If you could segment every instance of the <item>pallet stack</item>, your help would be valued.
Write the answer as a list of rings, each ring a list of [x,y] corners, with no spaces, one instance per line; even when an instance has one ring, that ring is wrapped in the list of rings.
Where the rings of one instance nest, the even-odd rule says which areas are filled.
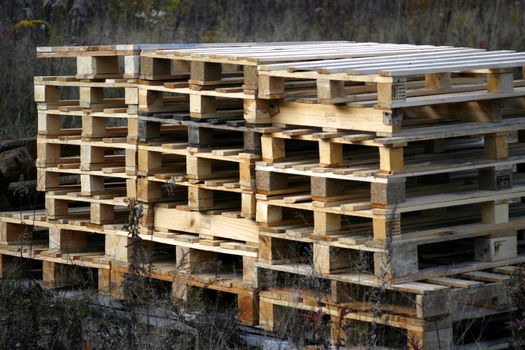
[[[393,348],[444,349],[475,343],[498,349],[509,345],[504,324],[514,307],[508,288],[525,257],[522,250],[525,210],[524,204],[525,116],[525,53],[434,46],[339,42],[158,45],[40,48],[39,57],[77,57],[77,76],[35,77],[35,98],[39,112],[38,161],[39,190],[46,191],[46,213],[5,213],[0,217],[1,269],[16,255],[42,261],[43,281],[57,286],[70,283],[69,265],[82,266],[96,276],[98,289],[122,298],[121,284],[133,249],[123,225],[127,222],[128,203],[133,198],[143,210],[140,233],[153,260],[151,277],[169,283],[173,298],[187,300],[201,288],[237,304],[240,323],[284,333],[291,311],[327,327],[326,337],[334,346],[375,345]],[[43,229],[34,231],[31,251],[20,242],[33,225]],[[491,329],[476,337],[477,328]]]
[[[378,345],[414,348],[448,348],[464,340],[464,324],[488,324],[495,329],[505,328],[500,315],[507,316],[509,308],[508,276],[523,259],[520,248],[523,237],[522,175],[523,109],[523,79],[514,79],[514,69],[523,66],[524,54],[449,48],[439,52],[325,61],[313,61],[259,66],[260,77],[265,76],[275,88],[268,95],[286,92],[285,82],[290,79],[317,81],[317,94],[279,103],[279,113],[271,119],[276,122],[299,125],[302,129],[266,133],[262,138],[262,162],[257,163],[257,217],[260,227],[259,268],[289,274],[315,275],[326,282],[326,294],[320,296],[316,290],[298,290],[290,286],[267,288],[260,293],[260,324],[267,329],[278,328],[283,306],[330,315],[333,342],[359,346],[371,338],[372,328],[382,327],[382,339],[376,339]],[[307,155],[288,151],[294,144],[315,145]],[[377,288],[380,292],[385,305],[377,306]],[[481,342],[482,347],[495,344]]]

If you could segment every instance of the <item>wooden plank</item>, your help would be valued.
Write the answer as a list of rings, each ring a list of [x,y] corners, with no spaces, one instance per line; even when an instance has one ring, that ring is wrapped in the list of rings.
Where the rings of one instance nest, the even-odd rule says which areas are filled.
[[[258,242],[258,230],[257,225],[253,220],[242,218],[237,219],[219,215],[211,215],[203,213],[186,211],[159,207],[155,209],[154,216],[155,229],[160,230],[174,230],[232,239],[247,242]]]
[[[488,282],[495,283],[499,283],[507,281],[511,279],[511,277],[507,275],[504,275],[493,273],[482,271],[475,271],[471,272],[468,272],[461,275],[462,277],[467,278],[478,281]]]
[[[270,117],[273,123],[296,125],[306,126],[325,127],[354,130],[391,133],[396,130],[396,125],[388,125],[384,123],[384,112],[378,109],[328,105],[308,104],[293,102],[279,103],[279,109]]]
[[[427,278],[426,282],[441,285],[460,288],[470,288],[479,286],[484,284],[482,282],[478,282],[474,281],[448,277],[436,277],[428,279]]]

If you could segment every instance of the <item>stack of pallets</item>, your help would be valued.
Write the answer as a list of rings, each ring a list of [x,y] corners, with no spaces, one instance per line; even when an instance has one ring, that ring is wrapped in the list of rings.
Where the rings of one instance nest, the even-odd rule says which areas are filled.
[[[43,282],[50,285],[60,286],[79,281],[76,277],[87,275],[100,290],[109,290],[110,276],[110,262],[106,241],[111,242],[111,237],[127,237],[121,223],[126,222],[127,211],[124,199],[133,194],[126,192],[135,179],[135,174],[127,175],[124,167],[134,156],[137,146],[127,141],[136,138],[137,128],[136,107],[127,101],[136,89],[136,82],[140,50],[138,46],[119,46],[38,48],[37,57],[63,59],[69,61],[76,59],[76,75],[35,77],[35,99],[38,111],[37,168],[37,189],[46,192],[45,202],[46,212],[20,213],[5,216],[2,220],[3,240],[7,245],[2,258],[3,266],[16,259],[10,255],[26,257],[41,262]],[[33,227],[48,229],[47,235],[41,230]],[[104,224],[113,225],[102,230]]]
[[[459,49],[449,49],[439,52],[397,55],[392,57],[374,57],[264,65],[259,68],[260,78],[264,76],[274,88],[268,91],[268,96],[287,92],[285,81],[316,81],[317,93],[279,102],[279,112],[271,119],[276,123],[299,125],[300,129],[285,129],[262,136],[262,162],[257,163],[257,220],[260,225],[259,268],[291,274],[314,275],[326,281],[326,296],[315,291],[299,291],[291,286],[264,289],[260,295],[261,325],[269,330],[277,326],[284,306],[330,314],[333,341],[362,344],[364,340],[356,330],[365,328],[365,342],[373,327],[384,326],[380,345],[390,345],[395,337],[400,345],[412,348],[449,348],[464,335],[461,323],[484,323],[490,317],[498,321],[490,327],[505,327],[499,316],[509,310],[508,276],[523,259],[520,244],[523,238],[522,171],[523,155],[523,80],[514,78],[514,68],[522,69],[525,54]],[[370,297],[370,288],[384,288],[382,296],[385,305],[377,306],[377,295]]]
[[[505,323],[514,307],[508,289],[524,258],[522,245],[525,222],[525,184],[522,173],[525,168],[525,83],[521,70],[525,63],[525,53],[434,46],[339,42],[298,42],[294,43],[268,43],[120,46],[39,49],[42,57],[77,57],[77,76],[35,78],[35,98],[39,112],[38,167],[39,189],[46,192],[46,213],[2,214],[2,264],[28,247],[19,244],[24,225],[49,228],[49,236],[35,234],[42,246],[29,257],[45,261],[43,278],[53,285],[67,283],[62,265],[75,264],[98,270],[98,287],[118,297],[133,247],[123,225],[128,221],[128,204],[133,198],[143,210],[140,233],[152,258],[152,278],[170,283],[173,298],[190,300],[192,293],[202,288],[235,301],[241,323],[284,333],[293,313],[326,328],[326,334],[314,333],[336,345],[366,345],[434,349],[478,342],[498,348],[507,345]],[[476,338],[476,329],[492,328]],[[78,177],[77,185],[62,180]]]

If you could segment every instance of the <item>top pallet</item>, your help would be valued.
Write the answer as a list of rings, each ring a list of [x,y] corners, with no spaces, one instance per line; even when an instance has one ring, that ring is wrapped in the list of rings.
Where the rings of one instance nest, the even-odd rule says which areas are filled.
[[[176,44],[166,44],[162,45],[152,44],[141,44],[137,45],[110,45],[88,46],[71,46],[49,47],[37,47],[37,58],[76,58],[76,79],[98,79],[115,78],[134,79],[138,78],[139,70],[139,56],[142,50],[154,50],[162,48],[170,48],[189,47],[193,44],[184,45]],[[124,64],[119,64],[119,57],[124,57]]]
[[[138,77],[139,71],[139,56],[141,53],[152,52],[159,50],[186,50],[207,49],[227,47],[248,47],[270,45],[275,45],[268,43],[249,43],[227,44],[217,43],[211,44],[193,43],[179,44],[145,44],[123,45],[69,46],[45,47],[37,47],[37,58],[77,58],[77,79],[90,79],[107,78],[111,74],[111,78],[122,77],[129,79]],[[118,56],[124,57],[124,64],[120,65],[125,68],[124,74],[118,74],[119,71]]]
[[[139,111],[146,113],[169,112],[171,107],[160,102],[162,97],[190,98],[190,110],[195,115],[215,115],[218,108],[240,111],[248,122],[255,125],[272,124],[282,126],[298,126],[371,132],[379,136],[389,137],[409,127],[448,122],[499,122],[502,118],[525,112],[525,83],[522,73],[516,74],[515,69],[525,67],[525,54],[511,51],[488,51],[480,49],[425,45],[340,42],[301,42],[210,44],[127,45],[71,48],[40,48],[38,55],[42,57],[77,57],[77,79],[117,78],[132,79],[139,78]],[[117,55],[125,56],[125,74],[118,73]]]
[[[37,58],[77,58],[77,79],[120,78],[131,79],[138,78],[139,70],[139,55],[142,53],[154,52],[160,50],[168,52],[174,50],[178,52],[186,50],[215,50],[225,48],[232,50],[243,48],[251,49],[257,47],[265,47],[272,48],[276,46],[294,46],[298,44],[294,42],[283,42],[278,44],[272,43],[222,43],[204,44],[200,43],[172,44],[150,44],[116,45],[74,46],[37,47]],[[307,42],[302,45],[330,44],[335,45],[347,42]],[[124,64],[119,65],[124,67],[124,73],[119,73],[118,56],[124,57]]]
[[[123,45],[106,45],[84,46],[67,46],[45,47],[37,47],[37,57],[40,58],[52,57],[57,58],[86,56],[121,56],[134,55],[138,54],[142,51],[152,51],[164,49],[185,49],[209,47],[231,46],[233,44],[209,44],[190,43],[186,44],[145,44]],[[245,44],[238,44],[239,46],[244,45],[252,45],[247,43]]]
[[[481,122],[496,122],[506,115],[522,111],[522,101],[515,99],[525,96],[525,84],[521,74],[515,80],[514,69],[525,66],[525,53],[442,46],[339,42],[318,43],[298,43],[170,49],[153,50],[141,53],[141,57],[150,59],[153,68],[163,65],[164,69],[146,71],[146,65],[141,65],[141,78],[149,80],[180,80],[182,72],[191,72],[190,87],[199,90],[198,86],[215,87],[237,79],[244,84],[230,91],[242,91],[246,94],[255,93],[259,100],[280,100],[272,115],[272,123],[376,132],[384,136],[401,131],[401,126],[425,123],[434,120],[457,120]],[[234,78],[242,69],[243,79]]]
[[[163,75],[148,71],[149,65],[141,68],[141,78],[151,80],[162,80],[171,73],[172,77],[180,75],[174,74],[191,70],[192,80],[196,83],[200,82],[206,86],[205,75],[200,80],[196,71],[197,65],[190,67],[186,64],[191,63],[209,64],[209,67],[201,67],[200,71],[208,71],[209,82],[217,82],[221,77],[220,67],[222,63],[222,73],[230,73],[243,70],[245,87],[250,85],[249,78],[255,79],[257,75],[257,67],[268,64],[283,62],[298,62],[314,60],[323,60],[377,56],[410,53],[435,52],[452,48],[427,45],[387,44],[369,43],[359,43],[343,41],[327,41],[323,42],[287,42],[210,45],[199,47],[186,47],[143,51],[140,56],[145,59],[149,59],[151,66],[157,65],[157,71],[163,71]],[[170,66],[168,60],[179,62]],[[232,68],[237,65],[237,69]]]
[[[175,49],[161,49],[149,52],[144,56],[163,58],[171,58],[185,60],[244,65],[258,65],[277,62],[299,62],[309,60],[323,60],[339,58],[351,58],[402,54],[406,53],[433,52],[452,49],[451,47],[426,45],[394,44],[382,44],[369,42],[359,43],[342,41],[336,42],[329,41],[325,42],[289,42],[261,43],[241,45],[235,44],[220,46],[195,47]],[[458,48],[454,50],[465,50]]]
[[[280,95],[283,78],[304,79],[317,79],[318,98],[321,103],[343,103],[376,99],[378,108],[406,108],[437,104],[485,100],[523,96],[523,80],[514,82],[514,68],[522,68],[525,64],[525,54],[511,51],[489,51],[465,48],[435,48],[420,52],[408,50],[391,54],[387,51],[379,50],[380,54],[372,54],[364,58],[306,61],[280,64],[260,65],[258,69],[260,75],[273,79],[274,91],[263,92],[259,97],[268,97]],[[345,95],[345,87],[350,83],[377,83],[376,95],[359,96],[361,99]],[[424,78],[425,84],[421,85],[416,82]],[[479,92],[483,84],[485,88],[485,93]],[[357,94],[365,92],[375,92],[360,90]]]

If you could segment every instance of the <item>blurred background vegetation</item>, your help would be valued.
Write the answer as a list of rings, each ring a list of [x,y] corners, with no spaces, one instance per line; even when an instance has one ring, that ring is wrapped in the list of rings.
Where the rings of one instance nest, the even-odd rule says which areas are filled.
[[[0,140],[34,135],[36,131],[36,112],[32,99],[34,75],[55,75],[65,72],[73,60],[36,59],[35,50],[37,46],[151,43],[263,41],[321,40],[346,40],[466,46],[492,49],[506,49],[525,50],[525,0],[135,0],[2,0],[0,7],[0,127]]]

